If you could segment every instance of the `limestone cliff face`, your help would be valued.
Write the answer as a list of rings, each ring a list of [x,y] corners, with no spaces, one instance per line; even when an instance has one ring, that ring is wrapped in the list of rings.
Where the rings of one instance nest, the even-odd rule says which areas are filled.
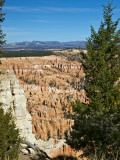
[[[20,130],[20,132],[21,136],[26,138],[29,141],[33,143],[35,142],[35,137],[33,133],[32,135],[32,130],[31,117],[29,113],[27,113],[26,108],[26,98],[25,98],[23,89],[19,87],[19,82],[13,74],[6,72],[8,73],[1,74],[0,77],[0,101],[2,104],[3,109],[6,111],[11,107],[13,112],[13,116],[15,117],[17,126]]]

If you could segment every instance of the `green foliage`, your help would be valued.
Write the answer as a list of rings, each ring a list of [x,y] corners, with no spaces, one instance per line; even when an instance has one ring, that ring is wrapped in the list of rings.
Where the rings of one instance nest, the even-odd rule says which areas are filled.
[[[114,159],[117,155],[117,153],[120,158],[120,84],[119,80],[120,74],[120,30],[117,31],[117,27],[119,22],[119,19],[113,23],[112,19],[113,13],[114,8],[111,8],[111,4],[109,0],[107,6],[103,6],[103,14],[104,22],[101,22],[100,28],[99,28],[97,33],[92,26],[91,28],[91,37],[87,39],[87,47],[88,53],[86,54],[81,51],[81,62],[83,66],[84,71],[86,75],[85,80],[85,84],[86,84],[84,88],[89,99],[89,104],[81,103],[77,100],[72,105],[74,114],[72,118],[74,119],[74,124],[67,138],[66,135],[66,140],[69,145],[76,150],[82,149],[84,151],[83,156],[87,156],[90,157],[96,154],[100,155],[104,154],[106,159]]]
[[[4,40],[5,34],[3,34],[2,27],[1,23],[3,22],[5,18],[4,19],[4,15],[6,14],[2,13],[2,7],[4,6],[5,0],[0,0],[0,56],[4,55],[3,54],[2,45],[3,44],[7,41]]]
[[[111,160],[111,158],[106,158],[106,155],[101,153],[102,154],[97,155],[95,152],[95,155],[91,157],[89,157],[89,160],[109,160],[107,159]],[[118,153],[114,156],[114,154],[112,159],[115,160],[119,160]]]
[[[48,129],[47,136],[48,140],[51,138],[51,134],[49,130]]]
[[[57,137],[58,139],[62,139],[62,132],[61,134],[60,129],[58,129],[57,132]]]
[[[38,57],[45,56],[49,56],[55,54],[51,51],[47,51],[43,50],[44,51],[34,50],[24,50],[16,51],[12,51],[8,50],[10,51],[6,51],[2,57],[11,57],[9,58],[14,57]]]
[[[20,142],[21,140],[19,136],[19,131],[16,127],[16,125],[11,114],[11,111],[10,110],[6,113],[5,114],[2,108],[0,108],[0,160],[8,160],[6,159],[13,160],[14,158],[18,158],[18,154]]]

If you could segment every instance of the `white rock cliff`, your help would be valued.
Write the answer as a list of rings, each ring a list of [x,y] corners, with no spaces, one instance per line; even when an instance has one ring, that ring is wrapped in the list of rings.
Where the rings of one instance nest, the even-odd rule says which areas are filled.
[[[5,73],[0,75],[0,103],[2,103],[2,108],[3,106],[4,111],[6,111],[10,108],[11,108],[13,112],[13,116],[15,117],[16,124],[17,126],[20,130],[20,135],[26,139],[27,140],[34,144],[35,140],[36,140],[34,134],[32,132],[31,116],[30,115],[26,110],[26,98],[25,98],[23,89],[19,87],[19,82],[15,76],[16,75],[14,75],[10,73]]]

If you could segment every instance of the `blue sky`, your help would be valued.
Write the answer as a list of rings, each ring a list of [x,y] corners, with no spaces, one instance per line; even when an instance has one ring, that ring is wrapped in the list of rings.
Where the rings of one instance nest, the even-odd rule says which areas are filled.
[[[6,12],[5,20],[2,25],[3,25],[3,30],[5,34],[6,32],[6,37],[7,43],[19,42],[24,41],[65,41],[82,41],[86,40],[87,37],[90,36],[90,27],[91,25],[97,30],[99,26],[102,19],[102,4],[106,4],[107,0],[6,0],[6,2],[4,8],[4,12]],[[115,21],[119,16],[120,18],[120,0],[114,0],[113,2],[113,6],[116,6],[114,17],[113,17]],[[120,24],[118,27],[120,28]]]

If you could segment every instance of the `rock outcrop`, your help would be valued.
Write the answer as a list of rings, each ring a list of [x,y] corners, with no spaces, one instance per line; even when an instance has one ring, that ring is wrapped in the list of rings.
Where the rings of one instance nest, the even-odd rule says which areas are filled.
[[[19,82],[15,76],[15,75],[12,74],[7,72],[6,74],[6,72],[0,75],[0,101],[2,104],[3,110],[4,108],[5,112],[10,108],[12,109],[13,115],[15,118],[16,124],[19,129],[20,129],[20,133],[22,137],[33,143],[35,142],[35,137],[33,133],[32,132],[31,116],[26,110],[26,98],[25,98],[23,89],[19,86]]]

